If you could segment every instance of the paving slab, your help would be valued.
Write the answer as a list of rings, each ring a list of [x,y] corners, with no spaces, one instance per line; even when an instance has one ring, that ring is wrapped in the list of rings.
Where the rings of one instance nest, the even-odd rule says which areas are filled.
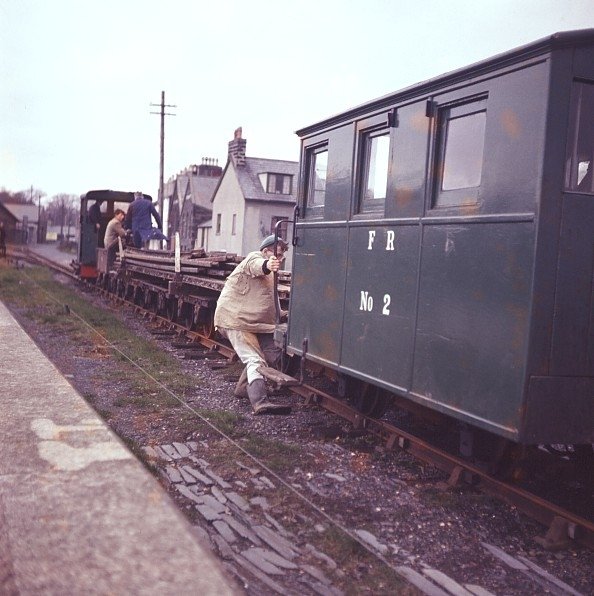
[[[214,510],[207,505],[198,504],[200,505],[196,505],[196,508],[203,517],[208,521],[213,521],[221,518],[221,514]]]
[[[242,510],[246,511],[250,510],[250,505],[242,496],[235,492],[225,492],[225,496],[238,507]]]
[[[196,477],[186,471],[183,466],[177,469],[182,478],[184,483],[189,484],[196,484],[197,481]]]
[[[202,497],[198,495],[188,487],[182,484],[177,484],[175,487],[182,495],[196,503],[202,504]]]
[[[189,448],[184,444],[176,442],[173,442],[172,444],[174,448],[175,448],[182,458],[188,457],[189,456],[191,452]]]
[[[242,537],[248,539],[254,544],[258,546],[262,544],[262,542],[251,529],[234,518],[230,515],[222,515],[221,518]]]
[[[179,483],[183,480],[182,476],[179,470],[172,466],[166,466],[165,471],[168,478],[172,483]]]
[[[213,520],[213,525],[220,535],[224,538],[226,542],[231,543],[236,542],[237,538],[233,531],[231,529],[229,525],[222,520]]]
[[[252,552],[258,550],[260,555],[269,562],[281,568],[288,569],[298,569],[297,565],[285,559],[276,553],[268,549],[260,548],[256,549],[254,548]]]
[[[203,484],[209,486],[213,484],[212,480],[202,474],[197,470],[188,465],[184,465],[186,466],[182,466],[183,470],[188,473],[192,475],[197,480]]]
[[[160,446],[163,451],[170,457],[175,460],[183,458],[182,457],[179,453],[173,446],[168,444],[165,444]]]
[[[241,553],[243,557],[249,561],[259,569],[269,575],[283,575],[284,573],[280,568],[270,562],[262,556],[261,549],[255,548],[246,550]]]
[[[299,552],[299,548],[296,546],[290,543],[277,533],[265,526],[260,525],[256,525],[251,528],[257,535],[261,539],[283,557],[290,560],[296,557]]]
[[[245,558],[240,555],[235,555],[234,559],[236,563],[245,569],[264,584],[274,591],[276,593],[281,595],[286,593],[286,589],[263,573],[254,565]]]

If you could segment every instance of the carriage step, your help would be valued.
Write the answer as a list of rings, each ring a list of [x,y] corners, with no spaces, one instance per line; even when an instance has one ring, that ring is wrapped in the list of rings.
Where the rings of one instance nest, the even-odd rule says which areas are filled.
[[[260,366],[258,370],[265,378],[275,383],[278,388],[297,385],[300,384],[298,380],[278,370],[271,367]]]

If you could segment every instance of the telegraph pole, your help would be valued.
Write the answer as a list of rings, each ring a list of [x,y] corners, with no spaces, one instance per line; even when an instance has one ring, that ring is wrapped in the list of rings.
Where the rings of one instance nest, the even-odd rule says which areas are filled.
[[[36,235],[36,242],[39,243],[41,242],[40,225],[41,203],[41,192],[37,191],[38,199],[38,213]],[[33,193],[34,189],[32,184],[30,190],[30,200],[32,204],[34,204]]]
[[[165,104],[165,92],[161,91],[161,104],[155,104],[151,103],[150,106],[159,107],[160,105],[160,112],[151,112],[151,114],[160,115],[161,120],[160,133],[160,172],[158,196],[159,212],[163,220],[164,218],[163,206],[164,200],[164,133],[165,116],[175,116],[175,114],[165,112],[165,108],[174,108],[178,106]]]

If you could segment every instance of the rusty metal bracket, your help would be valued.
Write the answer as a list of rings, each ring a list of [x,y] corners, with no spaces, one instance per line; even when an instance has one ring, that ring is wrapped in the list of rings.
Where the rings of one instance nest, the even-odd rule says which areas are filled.
[[[306,357],[308,348],[308,337],[304,337],[302,343],[302,351],[300,365],[300,373],[299,384],[303,384],[305,376],[306,361]]]
[[[451,487],[455,486],[461,483],[464,472],[464,469],[460,466],[455,466],[452,470],[449,477],[447,481],[447,486]]]

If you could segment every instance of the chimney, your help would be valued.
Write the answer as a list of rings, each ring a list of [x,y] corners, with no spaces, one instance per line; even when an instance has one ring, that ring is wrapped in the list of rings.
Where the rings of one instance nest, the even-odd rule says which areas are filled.
[[[242,128],[240,127],[234,131],[234,139],[228,143],[228,158],[233,160],[236,167],[242,167],[245,165],[246,139],[242,139]]]
[[[222,174],[222,168],[218,164],[218,159],[212,158],[204,158],[203,156],[201,166],[194,166],[197,170],[197,175],[203,177],[220,177]]]

